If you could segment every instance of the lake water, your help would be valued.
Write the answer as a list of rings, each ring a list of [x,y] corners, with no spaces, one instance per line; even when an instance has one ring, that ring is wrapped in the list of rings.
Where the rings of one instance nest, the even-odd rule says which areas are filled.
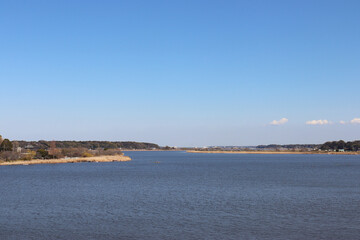
[[[58,164],[48,165],[16,166],[0,166],[0,239],[190,239],[360,239],[360,156],[320,155],[263,155],[209,154],[177,152],[125,152],[134,159],[130,162]]]

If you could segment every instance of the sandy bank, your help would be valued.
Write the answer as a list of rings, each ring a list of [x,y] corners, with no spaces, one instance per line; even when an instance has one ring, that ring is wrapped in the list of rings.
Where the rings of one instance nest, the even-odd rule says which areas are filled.
[[[0,165],[22,165],[43,164],[49,164],[64,163],[68,163],[89,162],[113,162],[130,161],[131,159],[130,157],[122,155],[107,155],[105,156],[88,157],[74,158],[70,158],[52,159],[40,160],[42,159],[25,160],[21,160],[5,162],[0,162]]]
[[[324,154],[343,155],[359,155],[360,153],[360,152],[302,152],[282,151],[203,151],[189,150],[186,152],[193,153],[216,153],[235,154]]]

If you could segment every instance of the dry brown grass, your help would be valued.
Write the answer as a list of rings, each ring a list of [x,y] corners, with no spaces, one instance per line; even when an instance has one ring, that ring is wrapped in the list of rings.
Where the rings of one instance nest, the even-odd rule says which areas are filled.
[[[0,165],[23,165],[42,164],[50,164],[65,163],[69,163],[90,162],[112,162],[129,161],[132,159],[131,158],[127,156],[121,155],[107,155],[105,156],[88,157],[72,158],[51,159],[40,160],[42,159],[24,160],[20,160],[4,162],[0,162]]]

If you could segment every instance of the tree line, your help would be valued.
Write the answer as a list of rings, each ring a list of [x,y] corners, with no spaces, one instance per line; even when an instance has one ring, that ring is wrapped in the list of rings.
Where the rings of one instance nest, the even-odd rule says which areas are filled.
[[[1,135],[0,136],[0,152],[8,151],[12,151],[13,149],[13,145],[9,139],[3,139]]]
[[[160,149],[159,145],[152,143],[141,142],[121,141],[49,141],[42,140],[38,141],[16,141],[21,148],[34,149],[34,150],[43,149],[47,149],[51,147],[51,144],[55,144],[55,148],[84,148],[93,150],[98,149]]]
[[[320,144],[289,144],[281,145],[275,144],[271,144],[269,145],[259,145],[255,147],[258,149],[278,149],[283,148],[291,150],[300,149],[315,149],[320,147],[322,145]]]
[[[106,155],[111,155],[122,154],[121,149],[143,149],[147,150],[160,148],[157,144],[138,142],[121,142],[99,141],[43,141],[45,140],[37,141],[11,141],[8,139],[3,139],[0,134],[0,160],[4,160],[6,161],[23,159],[21,160],[40,159],[52,159],[68,157],[88,157]]]
[[[272,144],[270,145],[260,145],[255,148],[260,149],[278,149],[283,148],[291,150],[294,149],[318,149],[324,151],[337,151],[341,150],[348,151],[360,151],[360,140],[346,142],[342,140],[338,140],[340,141],[329,141],[322,144],[301,144],[281,145]]]
[[[360,140],[354,141],[350,141],[346,142],[342,140],[338,141],[330,141],[325,143],[320,146],[320,149],[326,151],[337,151],[341,150],[348,151],[360,151]]]

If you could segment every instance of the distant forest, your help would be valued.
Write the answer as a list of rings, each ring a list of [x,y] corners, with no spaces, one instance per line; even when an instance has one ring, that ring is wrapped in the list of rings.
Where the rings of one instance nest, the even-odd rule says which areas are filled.
[[[273,144],[269,145],[260,145],[255,148],[260,149],[279,149],[283,148],[291,150],[298,149],[319,149],[325,151],[337,151],[341,150],[348,151],[360,151],[360,140],[346,142],[342,140],[338,140],[340,141],[330,141],[323,144],[300,144],[280,145]]]
[[[51,144],[55,144],[55,148],[83,148],[95,150],[96,149],[135,149],[160,149],[159,145],[152,143],[136,142],[132,142],[128,141],[124,142],[114,141],[116,142],[106,141],[47,141],[42,140],[38,141],[15,141],[19,147],[24,148],[36,150],[41,149],[46,149],[50,148]]]
[[[322,145],[320,144],[291,144],[283,145],[272,144],[268,145],[259,145],[255,147],[258,149],[279,149],[283,148],[291,150],[294,149],[316,149],[320,147]]]
[[[342,140],[338,141],[327,142],[321,145],[320,149],[322,150],[329,151],[329,150],[336,151],[342,149],[346,151],[359,151],[360,149],[360,140],[346,142]]]

